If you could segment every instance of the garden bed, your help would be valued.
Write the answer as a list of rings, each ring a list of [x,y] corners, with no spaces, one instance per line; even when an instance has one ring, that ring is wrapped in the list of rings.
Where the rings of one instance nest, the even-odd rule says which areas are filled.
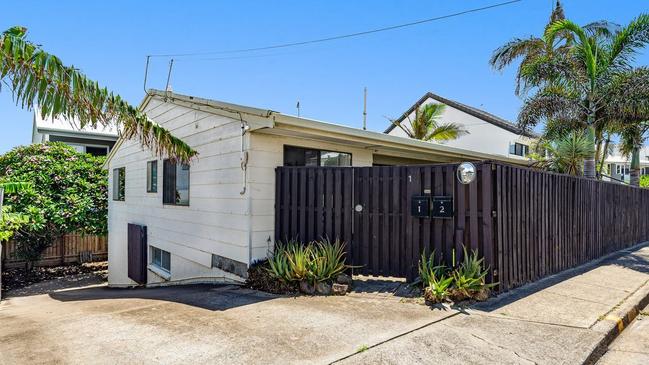
[[[325,238],[320,240],[305,243],[294,240],[290,241],[286,244],[278,243],[272,255],[266,260],[260,262],[250,268],[248,274],[247,286],[251,288],[277,294],[285,294],[302,293],[310,295],[345,295],[351,288],[352,278],[344,273],[351,267],[345,264],[345,244],[338,241],[331,242]]]
[[[49,280],[62,278],[81,274],[94,273],[105,278],[107,277],[108,264],[105,262],[98,262],[59,266],[51,267],[35,267],[31,270],[27,271],[23,268],[14,268],[3,270],[2,275],[2,291],[5,292],[23,288],[33,284]]]

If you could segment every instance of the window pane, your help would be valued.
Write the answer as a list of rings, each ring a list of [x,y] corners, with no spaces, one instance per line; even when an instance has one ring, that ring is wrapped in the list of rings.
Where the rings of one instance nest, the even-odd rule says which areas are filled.
[[[162,251],[160,249],[153,247],[152,250],[153,255],[152,262],[155,266],[161,266],[162,258],[161,260],[161,255]]]
[[[321,154],[321,166],[351,166],[351,154],[345,153],[334,152],[322,151]]]
[[[86,146],[85,148],[85,152],[94,156],[106,156],[108,152],[108,148],[106,147],[98,147]]]
[[[305,166],[305,156],[304,149],[289,146],[285,146],[284,151],[284,166]]]
[[[190,169],[189,165],[176,165],[176,194],[175,201],[177,205],[189,205],[189,175]]]
[[[157,161],[149,161],[147,164],[147,192],[157,192]]]
[[[125,201],[125,168],[119,168],[113,170],[113,200],[120,201]]]
[[[161,251],[161,264],[160,266],[164,269],[168,271],[170,271],[170,253],[166,251]]]
[[[175,204],[176,199],[175,196],[176,186],[175,188],[176,180],[176,169],[175,165],[169,160],[164,160],[163,171],[163,204]]]
[[[319,151],[315,150],[304,150],[305,152],[305,162],[304,166],[318,166]]]

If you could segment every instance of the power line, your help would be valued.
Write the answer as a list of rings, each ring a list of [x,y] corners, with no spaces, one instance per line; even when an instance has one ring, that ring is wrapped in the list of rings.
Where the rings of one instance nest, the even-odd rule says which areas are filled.
[[[416,21],[402,24],[342,35],[304,41],[271,45],[259,47],[239,49],[219,51],[185,53],[167,54],[151,54],[150,57],[186,57],[210,55],[236,53],[241,53],[299,46],[310,44],[327,42],[337,40],[361,36],[403,28],[441,20],[495,8],[510,5],[524,0],[512,0],[487,6],[465,10],[460,12],[445,15]]]

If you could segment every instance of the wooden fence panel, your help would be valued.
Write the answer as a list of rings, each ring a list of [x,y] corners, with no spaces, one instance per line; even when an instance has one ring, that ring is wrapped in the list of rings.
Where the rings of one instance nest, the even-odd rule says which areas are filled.
[[[575,267],[613,252],[649,240],[649,190],[626,186],[621,184],[589,180],[583,178],[557,174],[501,164],[496,164],[496,178],[497,185],[494,200],[498,216],[497,223],[498,231],[494,246],[500,254],[497,261],[498,275],[495,279],[500,282],[500,290],[507,290],[558,272]],[[509,254],[514,254],[515,260],[509,260]]]
[[[478,184],[461,185],[455,180],[455,164],[373,167],[281,167],[276,170],[276,217],[275,232],[276,240],[283,241],[294,238],[306,243],[324,236],[346,242],[349,262],[356,267],[355,272],[363,274],[401,276],[413,279],[417,274],[417,265],[423,251],[429,254],[434,250],[439,260],[450,263],[453,256],[458,262],[462,257],[463,245],[479,251],[491,268],[496,268],[493,232],[493,193],[492,168],[490,164],[479,164]],[[456,217],[448,219],[415,218],[411,214],[411,197],[416,195],[443,196],[455,197]]]
[[[75,233],[71,233],[63,236],[52,245],[45,250],[40,260],[35,263],[36,266],[53,266],[74,263],[87,260],[98,261],[107,260],[108,244],[106,236],[84,235]],[[14,241],[9,241],[2,244],[2,255],[3,267],[8,268],[23,266],[24,262],[16,257],[16,247]]]
[[[499,283],[498,289],[504,291],[576,266],[649,239],[649,190],[541,171],[494,162],[477,163],[478,173],[476,181],[464,186],[455,179],[456,164],[408,166],[336,168],[281,167],[276,170],[276,239],[296,238],[304,242],[326,236],[346,242],[349,261],[360,268],[355,271],[364,274],[402,276],[413,280],[421,253],[435,250],[437,257],[448,265],[461,260],[463,247],[479,251],[489,269],[489,281]],[[418,195],[454,197],[454,219],[438,219],[414,217],[411,213],[411,198]]]

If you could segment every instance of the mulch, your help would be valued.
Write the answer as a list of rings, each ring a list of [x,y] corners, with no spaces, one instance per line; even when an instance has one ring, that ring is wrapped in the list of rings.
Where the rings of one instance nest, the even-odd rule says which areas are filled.
[[[291,294],[299,292],[299,285],[296,283],[286,283],[273,277],[268,271],[269,266],[266,260],[265,260],[251,266],[248,271],[248,277],[245,283],[246,287],[253,289],[275,294]]]
[[[31,271],[27,271],[23,268],[13,268],[2,270],[2,292],[13,290],[20,289],[33,284],[49,280],[62,278],[70,276],[88,273],[97,273],[107,278],[108,263],[104,262],[98,262],[78,264],[50,267],[34,267]]]

